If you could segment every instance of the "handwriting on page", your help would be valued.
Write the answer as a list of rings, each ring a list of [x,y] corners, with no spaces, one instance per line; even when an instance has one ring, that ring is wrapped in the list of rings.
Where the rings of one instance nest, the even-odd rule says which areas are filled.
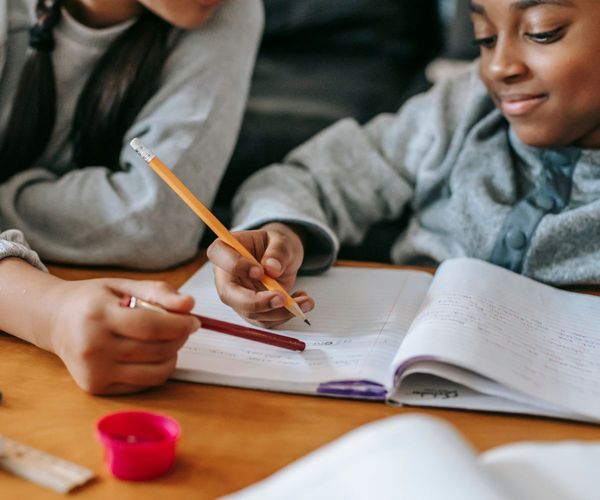
[[[292,320],[280,333],[298,338],[307,343],[307,349],[301,354],[202,330],[191,336],[180,353],[200,369],[215,373],[230,371],[237,376],[286,381],[300,380],[318,382],[331,380],[367,378],[382,382],[389,375],[391,362],[420,304],[430,280],[429,276],[418,273],[399,273],[395,271],[373,269],[333,268],[326,277],[306,277],[299,280],[298,287],[310,291],[318,307],[309,315],[313,327],[307,328],[300,322]],[[222,304],[216,294],[211,278],[195,285],[192,293],[198,298],[198,313],[238,324],[244,324],[234,311]],[[192,289],[183,289],[189,293]]]
[[[514,388],[519,388],[559,404],[562,398],[576,399],[581,404],[587,404],[591,401],[597,406],[600,399],[600,312],[593,307],[583,308],[575,321],[553,311],[528,308],[527,304],[510,304],[507,300],[499,301],[463,293],[446,293],[432,299],[421,312],[413,325],[403,348],[409,350],[419,348],[413,340],[419,336],[419,343],[428,342],[428,354],[456,362]],[[435,352],[435,345],[441,345],[439,352]]]
[[[457,398],[459,395],[457,390],[450,390],[430,388],[428,388],[421,390],[414,390],[410,393],[416,395],[424,399],[448,399]]]

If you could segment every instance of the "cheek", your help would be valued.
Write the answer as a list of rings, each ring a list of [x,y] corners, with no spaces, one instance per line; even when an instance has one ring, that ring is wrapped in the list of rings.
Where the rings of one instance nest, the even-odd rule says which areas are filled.
[[[484,84],[489,94],[493,96],[493,90],[494,86],[492,85],[493,81],[488,73],[487,69],[489,66],[489,62],[487,57],[482,54],[480,57],[479,68],[479,76],[481,80]]]
[[[554,79],[550,81],[551,88],[557,100],[556,105],[560,107],[568,114],[573,114],[575,119],[579,115],[582,120],[586,120],[593,115],[597,115],[600,111],[600,71],[597,64],[566,63],[562,65],[560,71],[554,70]],[[589,58],[590,61],[596,58]]]
[[[543,58],[531,58],[531,63],[535,78],[539,80],[557,100],[556,104],[564,109],[567,114],[570,110],[584,115],[589,111],[600,108],[600,66],[597,61],[600,47],[600,35],[595,24],[585,31],[582,27],[575,31],[572,37],[567,39],[560,49],[550,51],[553,57]]]

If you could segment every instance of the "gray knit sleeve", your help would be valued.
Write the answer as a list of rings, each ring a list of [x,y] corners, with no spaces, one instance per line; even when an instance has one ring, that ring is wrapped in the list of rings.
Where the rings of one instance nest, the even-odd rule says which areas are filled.
[[[45,272],[46,268],[35,251],[32,250],[26,241],[22,232],[17,230],[12,229],[0,233],[0,260],[11,257],[21,258],[33,266]]]
[[[364,126],[351,119],[342,120],[323,131],[290,153],[281,164],[271,166],[253,175],[243,184],[234,200],[234,225],[236,229],[256,228],[270,221],[304,224],[310,236],[302,271],[321,272],[334,262],[340,244],[358,244],[363,240],[370,224],[396,219],[419,193],[415,193],[423,163],[441,165],[452,145],[455,134],[470,120],[468,102],[482,95],[481,84],[477,76],[477,66],[473,67],[452,81],[445,82],[427,93],[412,99],[395,114],[381,114]]]
[[[120,158],[121,169],[113,171],[105,165],[94,165],[58,172],[50,162],[17,174],[0,186],[0,218],[6,225],[23,231],[31,245],[44,259],[83,265],[116,265],[134,268],[155,269],[176,265],[196,255],[204,228],[201,222],[129,146],[129,140],[139,136],[206,205],[211,205],[235,144],[243,113],[252,70],[263,22],[262,3],[258,0],[236,0],[223,3],[206,24],[197,29],[183,32],[159,76],[159,89],[146,104],[124,137]]]

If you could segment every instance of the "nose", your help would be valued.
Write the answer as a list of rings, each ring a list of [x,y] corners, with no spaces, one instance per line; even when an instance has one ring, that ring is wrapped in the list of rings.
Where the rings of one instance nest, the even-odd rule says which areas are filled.
[[[489,76],[493,79],[499,81],[508,81],[518,79],[527,73],[527,66],[520,56],[519,50],[515,43],[505,38],[499,38],[496,43],[493,49],[493,54],[487,65]]]

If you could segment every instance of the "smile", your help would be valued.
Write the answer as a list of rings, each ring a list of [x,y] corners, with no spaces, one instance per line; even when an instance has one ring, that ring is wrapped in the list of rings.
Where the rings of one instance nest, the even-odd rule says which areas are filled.
[[[498,99],[501,110],[504,115],[513,117],[526,115],[547,100],[547,95],[536,95],[514,94],[509,95],[498,96]]]

